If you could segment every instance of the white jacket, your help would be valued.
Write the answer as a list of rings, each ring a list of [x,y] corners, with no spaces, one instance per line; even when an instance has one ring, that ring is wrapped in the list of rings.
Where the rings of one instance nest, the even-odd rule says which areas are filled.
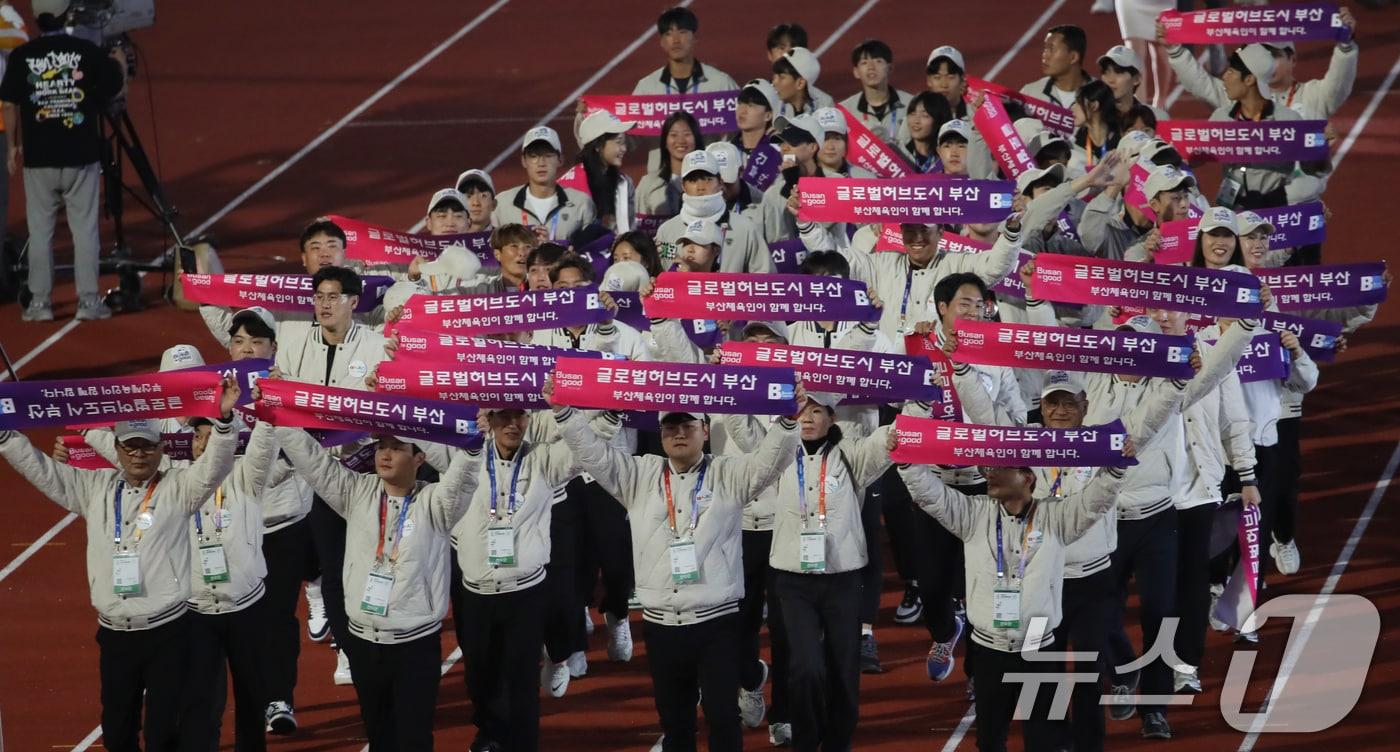
[[[643,604],[643,618],[662,625],[689,625],[737,612],[744,590],[740,521],[743,507],[776,479],[793,458],[798,444],[796,423],[783,417],[775,430],[770,430],[756,453],[742,457],[704,457],[701,466],[707,466],[702,492],[695,493],[699,466],[670,474],[677,527],[686,528],[694,510],[698,510],[698,521],[693,534],[700,581],[684,585],[672,583],[669,548],[673,540],[663,488],[663,456],[629,456],[609,446],[588,427],[585,416],[574,408],[555,413],[563,436],[581,466],[589,469],[602,487],[627,508],[632,534],[637,596]]]
[[[1243,400],[1238,374],[1232,368],[1214,389],[1207,392],[1196,402],[1184,411],[1183,422],[1187,460],[1180,486],[1173,495],[1176,508],[1182,510],[1222,500],[1221,487],[1227,465],[1235,469],[1242,481],[1254,481],[1255,447],[1250,439],[1251,425]],[[1213,325],[1195,335],[1196,344],[1204,356],[1221,347],[1219,326]],[[1237,363],[1244,349],[1225,353]],[[1216,340],[1215,345],[1207,344],[1206,340]]]
[[[1296,83],[1287,90],[1271,92],[1271,99],[1277,106],[1296,111],[1303,119],[1329,119],[1342,105],[1350,94],[1356,77],[1358,58],[1358,47],[1353,41],[1336,44],[1326,75],[1322,78]],[[1168,46],[1169,61],[1184,89],[1216,108],[1227,107],[1231,104],[1222,81],[1208,73],[1190,50],[1181,45]]]
[[[296,381],[350,389],[364,390],[366,375],[385,359],[385,338],[364,325],[352,323],[340,345],[335,346],[334,356],[328,367],[329,344],[324,341],[322,328],[314,324],[287,337],[287,327],[282,327],[279,337],[276,364],[286,378]]]
[[[761,227],[742,214],[733,212],[727,209],[716,217],[708,217],[719,225],[724,240],[718,260],[720,272],[773,273],[774,269],[772,258],[764,239]],[[695,220],[683,208],[680,214],[666,221],[658,228],[655,238],[656,246],[664,266],[679,259],[680,240],[688,223]]]
[[[262,551],[264,527],[260,500],[270,477],[278,447],[273,426],[264,422],[255,428],[242,457],[237,458],[227,478],[197,512],[188,526],[192,554],[190,576],[193,590],[188,604],[200,613],[214,615],[239,611],[255,603],[265,592],[266,563]],[[229,582],[204,582],[200,546],[221,544],[227,566]]]

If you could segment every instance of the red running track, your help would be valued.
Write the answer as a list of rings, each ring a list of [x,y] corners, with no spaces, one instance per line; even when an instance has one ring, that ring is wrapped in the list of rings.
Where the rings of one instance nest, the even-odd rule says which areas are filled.
[[[590,15],[587,5],[514,0],[418,3],[407,18],[394,6],[318,1],[301,3],[163,4],[158,27],[138,33],[145,71],[133,88],[132,113],[158,157],[168,193],[182,211],[183,230],[210,223],[230,269],[292,269],[297,231],[312,216],[334,212],[404,228],[421,219],[424,199],[462,170],[507,155],[494,176],[502,188],[522,179],[512,149],[523,130],[560,104],[568,117],[570,92],[601,71],[593,90],[623,92],[660,62],[650,28],[665,3],[619,0]],[[1360,334],[1306,402],[1301,573],[1271,580],[1271,593],[1317,594],[1334,569],[1369,500],[1380,501],[1334,588],[1371,598],[1381,612],[1384,630],[1361,701],[1341,725],[1316,735],[1262,735],[1254,749],[1385,748],[1399,709],[1395,540],[1400,531],[1381,477],[1400,438],[1396,375],[1400,372],[1399,317],[1393,304]],[[71,749],[88,737],[98,721],[94,614],[87,601],[79,526],[58,527],[64,513],[6,467],[0,469],[5,518],[0,535],[0,716],[11,750]],[[986,75],[1008,51],[1015,52],[995,79],[1012,86],[1038,77],[1039,32],[1052,23],[1077,23],[1089,31],[1091,55],[1118,41],[1112,17],[1088,15],[1088,0],[1016,0],[955,6],[894,0],[825,0],[792,15],[777,5],[705,0],[693,5],[702,20],[699,56],[742,80],[765,74],[763,35],[771,24],[798,19],[818,46],[854,18],[823,56],[822,88],[842,97],[856,86],[846,75],[849,49],[861,39],[878,35],[897,51],[895,83],[918,91],[926,50],[945,42],[959,45],[974,75]],[[151,371],[164,348],[183,340],[200,346],[207,358],[219,357],[197,317],[162,307],[91,324],[21,324],[14,304],[0,309],[0,338],[28,380]],[[899,584],[890,576],[878,634],[887,673],[863,679],[860,749],[945,748],[967,709],[959,676],[934,686],[923,677],[924,631],[891,622]],[[630,666],[608,664],[599,631],[588,676],[572,684],[567,698],[545,700],[542,736],[547,749],[646,749],[657,735],[642,644]],[[1335,214],[1326,251],[1329,263],[1386,257],[1374,220],[1389,208],[1373,195],[1400,167],[1398,95],[1386,93],[1344,159],[1326,197]],[[325,647],[306,643],[301,664],[297,737],[272,740],[274,750],[356,750],[364,743],[351,688],[331,686],[332,657]],[[1218,696],[1232,645],[1212,633],[1203,674],[1206,691],[1191,708],[1172,711],[1176,749],[1238,750],[1246,736],[1224,724]],[[1361,63],[1355,91],[1334,122],[1349,134],[1400,58],[1400,12],[1358,10]],[[465,748],[472,735],[460,664],[444,680],[437,721],[440,748]],[[1280,664],[1288,624],[1267,624],[1245,710],[1256,710]],[[138,218],[130,232],[137,257],[153,257],[165,246],[155,223]],[[1146,749],[1135,722],[1110,725],[1109,749]],[[1321,76],[1329,52],[1306,44],[1298,62],[1302,77]],[[396,78],[474,20],[476,25],[398,83]],[[72,283],[60,283],[55,294],[61,317],[72,313]],[[1204,116],[1207,111],[1186,94],[1172,112],[1181,117]],[[340,128],[337,123],[389,85],[393,86]],[[609,61],[639,36],[640,46],[608,68]],[[22,225],[22,198],[15,197],[10,223]],[[761,731],[745,738],[752,750],[768,746]],[[444,658],[456,645],[444,629]],[[1047,8],[1049,22],[1030,29]],[[567,138],[567,118],[553,123]],[[45,446],[54,434],[34,435]]]

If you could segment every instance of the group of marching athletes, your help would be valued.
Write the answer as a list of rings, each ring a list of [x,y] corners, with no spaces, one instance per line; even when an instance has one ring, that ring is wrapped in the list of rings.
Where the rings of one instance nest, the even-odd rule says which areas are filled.
[[[709,750],[741,750],[744,728],[766,727],[771,745],[848,750],[858,732],[860,675],[882,672],[876,640],[887,546],[904,589],[892,621],[928,629],[927,677],[937,683],[951,676],[959,644],[980,750],[1003,750],[1022,683],[1004,675],[1068,670],[1052,650],[1097,656],[1072,667],[1102,680],[1076,683],[1068,720],[1052,719],[1045,687],[1023,729],[1028,750],[1103,750],[1107,722],[1139,715],[1143,737],[1170,739],[1164,697],[1201,691],[1203,655],[1210,614],[1239,552],[1211,556],[1210,533],[1217,509],[1231,499],[1262,509],[1262,533],[1278,575],[1296,574],[1301,405],[1319,370],[1293,333],[1278,335],[1292,357],[1286,378],[1241,382],[1235,367],[1262,324],[1254,318],[1190,322],[1186,311],[1072,307],[994,292],[1025,250],[1152,262],[1165,223],[1200,215],[1192,267],[1241,271],[1320,261],[1321,248],[1269,248],[1275,228],[1255,211],[1315,199],[1325,189],[1330,164],[1228,165],[1222,194],[1212,202],[1154,125],[1167,114],[1134,98],[1144,67],[1136,50],[1116,44],[1094,61],[1081,28],[1055,25],[1044,35],[1043,73],[1022,92],[1074,109],[1078,130],[1066,139],[1009,101],[1006,107],[1036,166],[1016,178],[1014,214],[1000,224],[900,225],[904,252],[875,251],[882,227],[803,221],[797,179],[813,176],[871,177],[847,159],[848,120],[816,85],[822,69],[799,24],[783,24],[767,36],[771,76],[742,84],[695,56],[699,20],[683,6],[661,14],[657,29],[666,64],[637,83],[637,95],[738,91],[737,133],[710,141],[687,112],[669,116],[640,183],[623,172],[634,124],[580,107],[574,133],[588,191],[560,186],[563,142],[551,127],[530,128],[519,146],[526,182],[498,194],[491,174],[472,168],[430,198],[424,222],[431,235],[491,231],[492,267],[460,245],[400,267],[348,261],[346,232],[326,218],[310,223],[300,237],[301,260],[315,293],[306,313],[201,306],[200,315],[230,360],[272,359],[267,378],[370,391],[400,342],[385,330],[412,296],[478,294],[597,285],[612,316],[617,292],[648,294],[661,271],[772,273],[768,243],[802,240],[801,273],[863,281],[880,310],[879,321],[720,322],[729,340],[904,354],[906,334],[931,336],[949,359],[963,422],[1070,429],[1122,420],[1133,467],[951,467],[895,464],[895,415],[929,416],[927,402],[851,405],[798,384],[792,415],[659,413],[657,431],[625,426],[621,414],[558,405],[549,382],[540,390],[551,410],[480,409],[481,448],[462,449],[384,433],[364,443],[325,448],[304,431],[243,417],[236,380],[223,382],[221,417],[122,421],[83,436],[115,469],[75,470],[61,441],[49,456],[17,432],[0,432],[0,454],[49,498],[86,520],[88,584],[98,614],[104,745],[111,750],[199,750],[216,746],[231,676],[237,750],[264,750],[267,734],[295,734],[303,582],[312,640],[331,639],[337,652],[336,684],[353,684],[371,750],[431,750],[442,656],[441,629],[450,612],[465,669],[477,750],[524,752],[559,742],[539,738],[541,692],[558,699],[588,670],[586,652],[600,612],[610,661],[632,660],[634,622],[641,626],[661,734],[654,750],[695,750],[702,708]],[[999,168],[968,114],[966,63],[956,46],[936,45],[926,61],[927,89],[914,95],[891,87],[892,49],[872,38],[850,54],[858,89],[841,106],[922,172],[991,179]],[[981,320],[1194,336],[1193,379],[985,366],[959,360],[957,322]],[[1230,53],[1217,79],[1185,48],[1166,47],[1172,69],[1218,120],[1327,119],[1351,92],[1357,45],[1338,43],[1325,79],[1295,81],[1293,45],[1250,44]],[[495,336],[526,344],[599,351],[636,360],[707,363],[718,357],[686,336],[689,322],[652,318],[646,332],[615,318],[600,323]],[[783,171],[765,191],[741,179],[746,157],[765,142],[781,151]],[[1354,331],[1376,315],[1372,307],[1305,311]],[[369,273],[395,277],[380,307],[356,314]],[[205,364],[199,347],[180,343],[164,353],[162,371]],[[578,250],[607,233],[614,234],[604,275]],[[983,254],[945,253],[938,241],[953,232],[988,244]],[[193,460],[167,457],[164,435],[193,433]],[[1130,583],[1139,596],[1140,649],[1126,634]],[[1143,207],[1125,199],[1134,165],[1146,170]],[[642,217],[671,217],[648,231]]]

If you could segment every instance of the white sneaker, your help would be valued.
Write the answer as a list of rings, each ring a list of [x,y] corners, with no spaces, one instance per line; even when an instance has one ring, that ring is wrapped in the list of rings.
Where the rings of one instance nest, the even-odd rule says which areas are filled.
[[[349,685],[353,684],[353,679],[349,660],[344,650],[336,650],[337,657],[336,666],[333,676],[334,685]]]
[[[1289,541],[1285,543],[1279,543],[1275,537],[1270,547],[1270,553],[1275,562],[1276,568],[1281,574],[1292,575],[1299,571],[1301,563],[1301,557],[1295,541]]]
[[[1239,643],[1258,644],[1259,640],[1257,631],[1240,631],[1236,633],[1235,642]]]
[[[762,677],[758,687],[752,690],[739,689],[738,704],[743,725],[749,728],[759,728],[766,713],[766,703],[763,690],[769,675],[768,664],[760,659],[759,663],[762,668]]]
[[[592,636],[595,630],[595,624],[589,608],[585,605],[584,610],[584,626],[586,635]]]
[[[650,752],[662,752],[664,748],[664,740],[665,736],[663,735],[659,737],[652,747],[651,746]]]
[[[559,663],[546,662],[542,679],[547,678],[546,685],[551,696],[555,698],[561,698],[566,694],[571,678],[567,660]]]
[[[1212,629],[1219,632],[1227,632],[1231,629],[1230,625],[1217,618],[1214,614],[1215,608],[1218,601],[1223,594],[1225,586],[1217,584],[1211,584],[1210,589],[1209,623]]]
[[[585,676],[588,672],[588,663],[586,653],[582,651],[576,651],[569,656],[564,662],[571,677],[578,678]]]
[[[1112,14],[1116,12],[1113,0],[1095,0],[1090,12],[1093,14]]]
[[[633,640],[630,629],[630,621],[625,618],[619,620],[611,614],[605,614],[605,624],[609,634],[608,657],[611,662],[628,662],[632,659],[634,650]]]
[[[1174,692],[1179,693],[1186,691],[1193,694],[1198,694],[1202,692],[1200,679],[1196,667],[1182,664],[1173,668],[1173,678]]]
[[[329,623],[319,581],[306,584],[305,595],[308,607],[307,629],[309,638],[314,642],[323,642],[329,634]]]
[[[792,743],[791,723],[771,723],[768,728],[768,735],[770,744],[774,746],[788,746]]]

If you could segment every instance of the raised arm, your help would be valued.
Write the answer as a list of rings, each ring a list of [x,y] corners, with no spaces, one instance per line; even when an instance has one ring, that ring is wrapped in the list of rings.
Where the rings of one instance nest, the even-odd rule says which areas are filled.
[[[800,442],[795,421],[784,415],[768,428],[767,434],[754,452],[736,459],[736,471],[732,478],[740,500],[745,501],[755,498],[767,487],[777,481],[784,469],[793,461]],[[722,478],[717,476],[716,481],[725,482]]]
[[[1182,380],[1170,380],[1154,385],[1147,398],[1141,400],[1122,418],[1125,428],[1135,445],[1144,447],[1156,435],[1171,417],[1179,413],[1183,408],[1186,396],[1187,381]]]
[[[233,315],[229,308],[220,306],[202,305],[198,307],[200,314],[210,332],[222,347],[228,347],[231,340],[229,329],[232,323]]]
[[[85,514],[83,503],[87,497],[86,493],[96,485],[87,480],[102,471],[84,471],[56,461],[33,445],[25,435],[16,431],[0,431],[0,454],[23,476],[42,493],[67,511],[79,514]]]
[[[213,423],[211,435],[203,454],[187,468],[171,472],[171,478],[177,490],[177,501],[189,515],[195,513],[225,480],[233,469],[237,444],[237,431],[234,422],[226,420],[218,420]]]
[[[768,424],[766,416],[760,416],[741,414],[721,414],[716,418],[724,428],[728,440],[732,442],[744,453],[750,453],[756,451],[768,432]]]
[[[651,319],[651,331],[658,360],[680,363],[700,364],[706,362],[704,352],[688,338],[680,321],[676,319]]]
[[[572,452],[578,465],[586,469],[610,495],[625,507],[630,508],[637,485],[638,471],[638,459],[612,447],[593,431],[582,411],[571,407],[558,407],[553,411],[564,443]]]
[[[1215,108],[1227,106],[1230,102],[1223,82],[1206,71],[1189,48],[1179,45],[1168,46],[1168,56],[1170,64],[1180,81],[1184,89]]]
[[[856,442],[852,451],[848,453],[855,475],[857,497],[863,501],[865,489],[885,473],[892,464],[887,445],[889,432],[894,428],[888,425],[879,428],[866,437]]]
[[[298,473],[310,484],[316,493],[338,514],[347,517],[349,501],[358,494],[372,495],[381,480],[374,474],[362,475],[346,468],[302,429],[281,427],[276,430],[276,436],[285,453]]]
[[[275,461],[279,448],[276,441],[275,427],[265,421],[259,421],[252,432],[242,458],[235,462],[233,473],[239,485],[246,489],[251,497],[258,498],[269,485]]]
[[[472,450],[450,450],[451,459],[446,470],[442,475],[429,502],[430,517],[434,526],[442,532],[449,532],[464,515],[476,490],[482,462],[482,452],[480,448]]]
[[[975,500],[958,490],[947,487],[928,465],[908,465],[900,464],[898,471],[910,493],[911,500],[961,540],[967,541],[972,534],[976,517]]]
[[[1047,527],[1055,530],[1062,541],[1067,544],[1079,540],[1115,502],[1125,473],[1122,468],[1101,468],[1085,490],[1070,495],[1061,501],[1042,505]]]
[[[1202,355],[1203,368],[1188,384],[1183,410],[1193,405],[1217,386],[1229,373],[1233,371],[1255,335],[1261,330],[1256,319],[1241,319],[1235,321],[1221,337],[1214,347]]]

